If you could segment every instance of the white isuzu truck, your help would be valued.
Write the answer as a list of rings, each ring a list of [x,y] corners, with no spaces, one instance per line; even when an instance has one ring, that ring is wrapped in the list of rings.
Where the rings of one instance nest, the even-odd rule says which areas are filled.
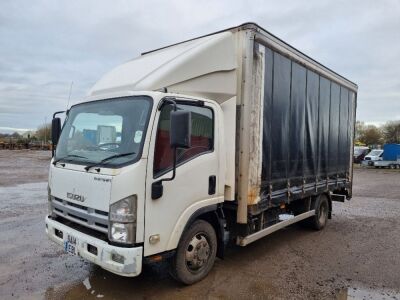
[[[172,276],[186,284],[191,284],[204,278],[213,266],[216,257],[224,257],[224,248],[230,244],[244,246],[293,223],[301,221],[321,230],[331,216],[333,200],[344,201],[352,196],[352,163],[357,85],[317,62],[253,23],[246,24],[148,52],[117,67],[99,80],[84,100],[68,109],[64,123],[54,113],[52,127],[54,151],[49,173],[47,235],[68,252],[82,257],[116,274],[133,277],[141,274],[143,263],[154,263],[165,260],[170,263]]]

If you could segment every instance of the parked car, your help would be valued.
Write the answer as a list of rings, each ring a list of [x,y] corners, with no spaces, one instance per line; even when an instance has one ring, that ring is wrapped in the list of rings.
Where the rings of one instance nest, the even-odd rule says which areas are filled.
[[[368,147],[362,146],[358,146],[354,147],[353,159],[353,163],[358,163],[358,164],[362,162],[370,150]]]

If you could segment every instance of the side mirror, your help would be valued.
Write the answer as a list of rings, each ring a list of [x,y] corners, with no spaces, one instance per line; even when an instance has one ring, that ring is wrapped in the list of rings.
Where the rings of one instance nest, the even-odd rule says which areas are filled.
[[[179,110],[177,111],[171,111],[170,116],[170,142],[171,148],[190,148],[191,144],[191,111]]]
[[[57,145],[61,132],[61,119],[59,118],[53,118],[52,121],[52,140],[53,148]]]

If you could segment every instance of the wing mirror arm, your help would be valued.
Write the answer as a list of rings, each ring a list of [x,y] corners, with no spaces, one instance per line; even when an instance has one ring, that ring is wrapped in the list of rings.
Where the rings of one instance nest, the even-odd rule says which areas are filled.
[[[163,194],[163,186],[162,182],[165,181],[171,181],[175,179],[176,171],[176,162],[177,150],[175,147],[173,154],[173,172],[171,177],[159,180],[152,183],[152,188],[151,195],[153,200],[155,200],[161,198]]]

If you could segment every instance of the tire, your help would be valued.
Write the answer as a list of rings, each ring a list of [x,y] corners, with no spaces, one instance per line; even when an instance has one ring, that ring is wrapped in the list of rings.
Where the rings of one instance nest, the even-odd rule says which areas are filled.
[[[392,165],[389,165],[390,170],[391,169],[395,169],[396,167],[397,166],[390,164]]]
[[[310,220],[310,225],[316,230],[322,230],[326,225],[328,220],[329,208],[329,202],[327,196],[323,194],[319,196],[316,202],[315,209],[315,214]]]
[[[183,234],[180,241],[174,258],[172,259],[170,272],[173,277],[184,284],[189,285],[198,282],[207,276],[214,264],[217,251],[217,238],[214,228],[207,222],[203,220],[196,220]]]

